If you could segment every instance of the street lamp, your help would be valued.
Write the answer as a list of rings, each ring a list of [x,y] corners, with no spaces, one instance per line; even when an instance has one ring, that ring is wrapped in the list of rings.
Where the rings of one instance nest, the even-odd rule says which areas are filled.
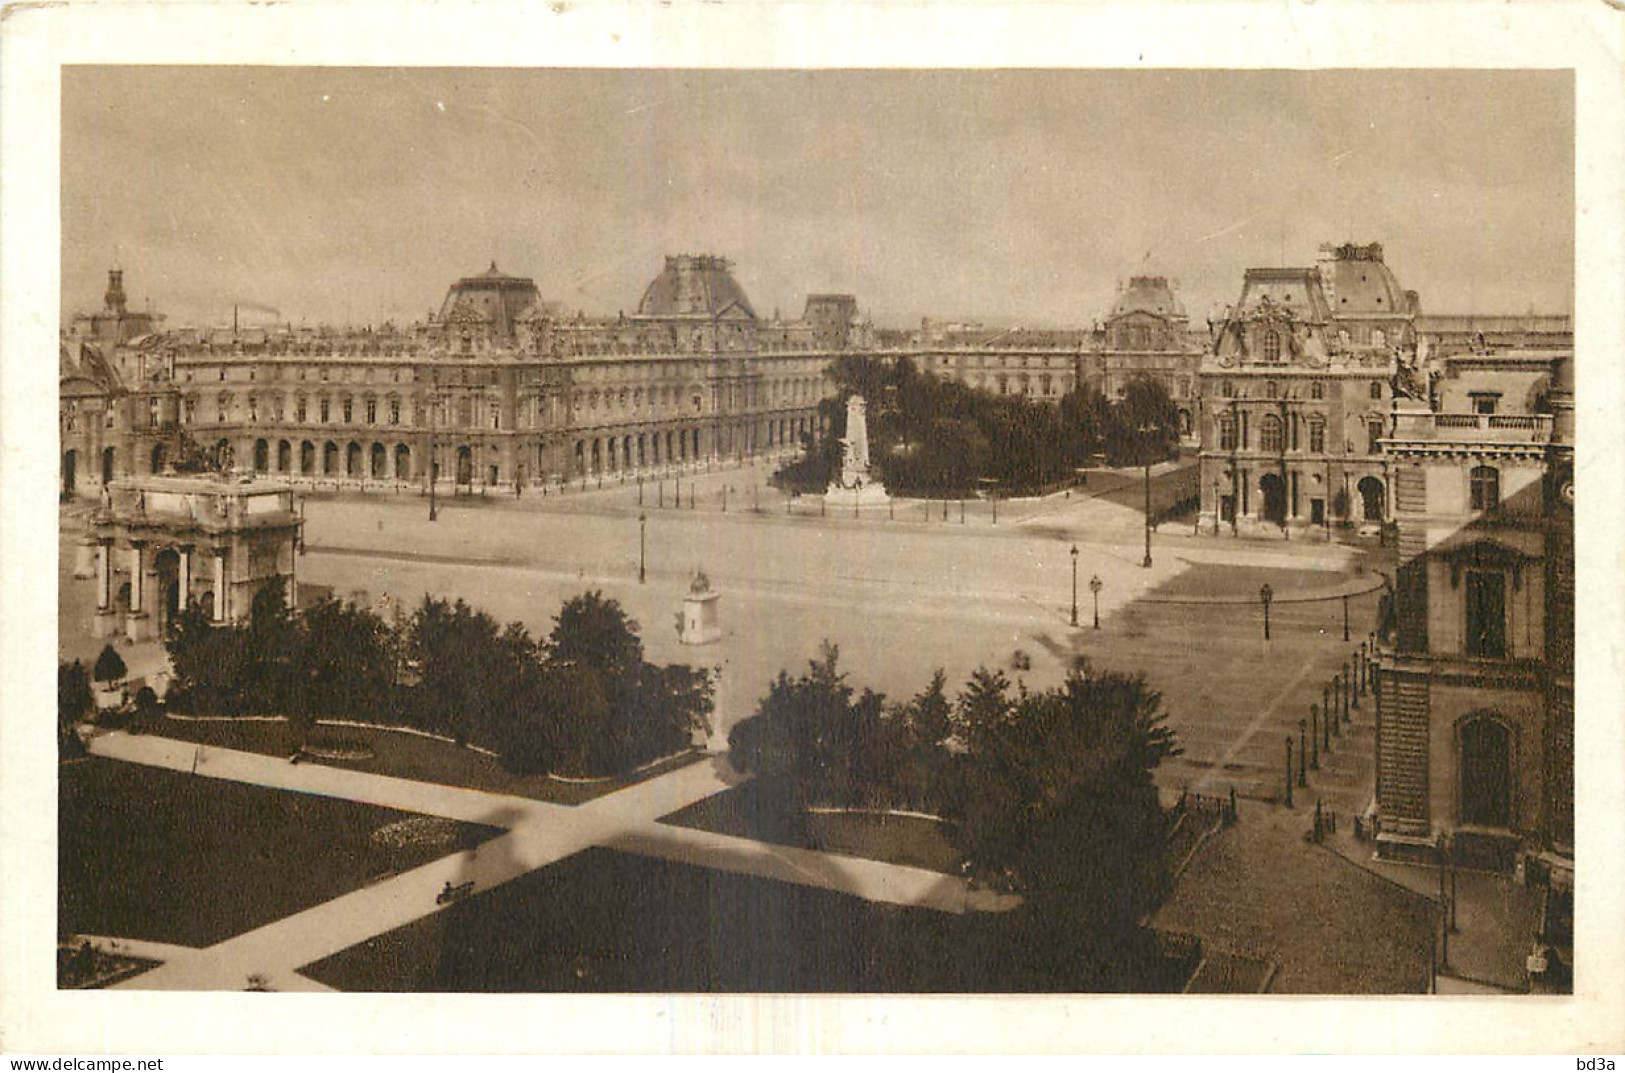
[[[1307,757],[1307,720],[1301,718],[1298,722],[1299,730],[1299,742],[1298,787],[1307,787],[1306,763]]]
[[[1099,594],[1103,587],[1103,583],[1098,575],[1094,575],[1089,582],[1089,586],[1094,598],[1094,613],[1093,628],[1098,630],[1100,627],[1099,608]]]
[[[1292,756],[1294,743],[1291,734],[1286,734],[1285,739],[1286,759],[1285,782],[1285,805],[1289,808],[1293,807],[1293,771]]]
[[[1259,594],[1263,608],[1264,620],[1264,641],[1270,641],[1270,623],[1269,612],[1274,593],[1270,584],[1266,583],[1261,586]]]
[[[640,511],[639,517],[640,531],[640,556],[638,580],[641,585],[646,581],[646,527],[647,517],[646,513]]]
[[[1150,474],[1151,464],[1150,437],[1158,431],[1157,427],[1149,424],[1140,426],[1138,432],[1145,438],[1142,442],[1142,457],[1144,465],[1144,534],[1145,548],[1142,567],[1149,569],[1153,564],[1151,552],[1151,534],[1152,526],[1151,513]]]
[[[1073,628],[1078,627],[1078,580],[1077,569],[1079,550],[1074,543],[1070,550],[1070,554],[1072,566],[1072,597],[1070,623]]]

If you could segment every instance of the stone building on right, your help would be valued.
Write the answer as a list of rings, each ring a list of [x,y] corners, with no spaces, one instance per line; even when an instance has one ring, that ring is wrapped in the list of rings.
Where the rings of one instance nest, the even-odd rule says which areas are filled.
[[[1436,361],[1431,404],[1400,399],[1382,448],[1391,478],[1399,560],[1380,626],[1376,670],[1378,847],[1385,856],[1431,860],[1442,850],[1459,864],[1511,872],[1522,861],[1540,859],[1548,869],[1572,874],[1574,734],[1573,352],[1568,350],[1476,350]]]

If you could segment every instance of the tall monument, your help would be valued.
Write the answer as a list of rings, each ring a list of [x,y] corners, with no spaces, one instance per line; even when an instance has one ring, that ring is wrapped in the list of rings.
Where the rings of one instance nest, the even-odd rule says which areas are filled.
[[[841,439],[842,453],[841,471],[826,493],[826,501],[833,507],[848,507],[886,504],[890,498],[879,478],[871,472],[866,417],[866,402],[861,395],[855,394],[849,397],[847,405],[846,435]]]

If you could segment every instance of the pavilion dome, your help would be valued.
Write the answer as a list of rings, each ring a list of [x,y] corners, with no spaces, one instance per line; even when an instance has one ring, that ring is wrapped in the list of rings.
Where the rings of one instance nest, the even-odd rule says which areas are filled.
[[[1136,312],[1147,312],[1163,317],[1186,318],[1186,311],[1167,278],[1162,276],[1135,276],[1118,296],[1112,310],[1112,316],[1117,317]]]
[[[664,269],[647,287],[638,308],[638,314],[645,316],[720,316],[735,308],[753,321],[757,317],[745,293],[731,274],[729,261],[716,255],[684,255],[666,256]]]

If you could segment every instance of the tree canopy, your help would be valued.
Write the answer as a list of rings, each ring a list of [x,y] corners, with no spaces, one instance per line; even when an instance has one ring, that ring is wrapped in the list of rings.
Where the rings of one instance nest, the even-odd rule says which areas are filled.
[[[564,603],[546,642],[537,642],[519,622],[504,625],[465,602],[426,597],[413,614],[394,623],[353,604],[328,598],[290,615],[278,586],[267,586],[255,599],[248,622],[240,625],[214,626],[194,603],[180,612],[168,644],[176,675],[168,701],[178,710],[231,715],[286,714],[301,745],[321,718],[410,725],[494,749],[509,769],[525,773],[613,774],[685,748],[696,731],[707,729],[714,696],[710,673],[683,665],[657,666],[645,662],[637,627],[616,601],[590,591]]]
[[[1081,661],[1055,689],[1034,692],[985,667],[976,671],[952,702],[940,670],[923,692],[900,704],[852,686],[838,667],[838,650],[827,644],[799,678],[780,672],[752,716],[733,727],[729,757],[737,769],[757,776],[765,835],[795,839],[804,835],[801,817],[808,805],[921,808],[944,817],[969,875],[1023,894],[1025,919],[1051,932],[1058,926],[1089,941],[1045,954],[1060,959],[1034,972],[1106,980],[1135,958],[1142,937],[1137,923],[1165,894],[1169,877],[1164,853],[1167,825],[1152,778],[1157,766],[1180,751],[1156,693],[1141,676],[1098,670]]]
[[[831,435],[810,446],[802,459],[780,471],[779,481],[789,487],[821,491],[839,468],[847,398],[858,393],[867,399],[871,462],[888,488],[900,495],[967,497],[992,484],[1005,494],[1030,492],[1054,486],[1103,453],[1113,466],[1166,459],[1177,447],[1178,409],[1160,382],[1142,375],[1129,383],[1123,398],[1114,403],[1089,386],[1080,387],[1053,404],[1019,395],[1000,395],[918,371],[908,358],[889,360],[851,355],[836,359],[831,371],[839,391],[819,404]]]

